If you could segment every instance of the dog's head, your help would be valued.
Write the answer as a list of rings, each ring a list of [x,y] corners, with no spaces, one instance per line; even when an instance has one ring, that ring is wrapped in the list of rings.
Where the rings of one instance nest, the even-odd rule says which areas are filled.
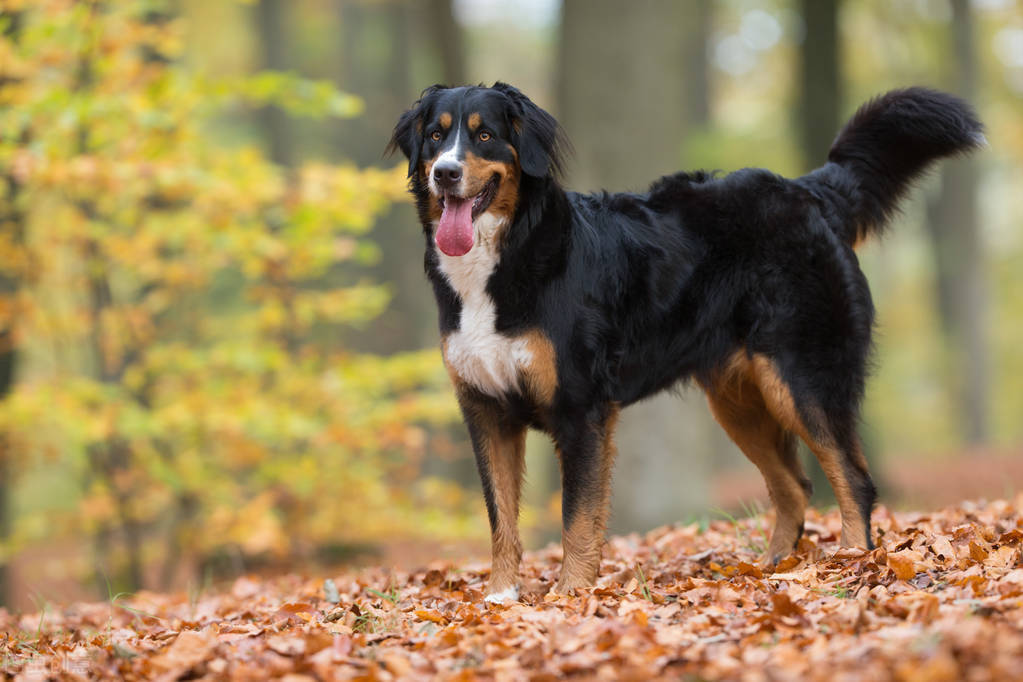
[[[471,250],[476,238],[475,220],[486,213],[500,219],[493,224],[507,225],[512,221],[519,203],[520,186],[524,177],[543,178],[556,175],[560,170],[559,148],[563,141],[556,120],[514,87],[498,82],[492,88],[432,86],[423,92],[420,99],[400,118],[388,149],[400,149],[409,160],[408,172],[413,190],[421,204],[425,201],[430,219],[436,226],[434,238],[439,248],[449,256],[462,256]]]

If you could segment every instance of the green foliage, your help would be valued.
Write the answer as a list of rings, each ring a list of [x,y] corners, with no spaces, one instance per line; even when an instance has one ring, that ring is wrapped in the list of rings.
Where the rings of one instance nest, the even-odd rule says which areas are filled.
[[[388,535],[445,530],[415,515],[426,502],[453,512],[462,499],[434,481],[417,482],[418,464],[427,446],[426,426],[449,423],[457,412],[436,350],[384,358],[347,352],[340,342],[346,329],[367,325],[388,304],[388,290],[365,280],[341,286],[343,265],[372,262],[377,249],[365,236],[381,213],[405,195],[404,172],[313,164],[288,172],[269,163],[255,147],[225,145],[209,133],[215,116],[244,116],[244,106],[274,104],[301,116],[351,116],[361,111],[362,101],[329,85],[275,72],[218,82],[190,71],[178,60],[183,28],[179,21],[141,11],[135,3],[85,3],[45,0],[21,8],[10,2],[2,21],[18,24],[0,43],[0,166],[9,183],[2,202],[18,211],[20,224],[3,230],[0,267],[20,285],[0,310],[17,328],[22,361],[20,382],[0,410],[0,429],[11,439],[15,476],[55,467],[77,482],[77,499],[36,501],[34,513],[16,519],[7,553],[35,540],[69,537],[95,539],[100,571],[120,575],[125,565],[104,564],[110,557],[172,565],[218,556],[299,557],[329,543],[360,543]]]

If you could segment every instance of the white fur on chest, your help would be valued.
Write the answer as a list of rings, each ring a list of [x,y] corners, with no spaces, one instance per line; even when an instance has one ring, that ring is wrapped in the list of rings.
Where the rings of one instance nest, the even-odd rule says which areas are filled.
[[[520,374],[532,362],[532,356],[526,341],[499,334],[495,329],[496,306],[486,290],[487,281],[496,267],[500,257],[496,244],[496,236],[504,220],[485,213],[474,222],[475,244],[468,253],[460,257],[452,257],[438,251],[439,267],[461,300],[460,328],[445,338],[445,362],[465,382],[490,395],[497,397],[520,389]]]

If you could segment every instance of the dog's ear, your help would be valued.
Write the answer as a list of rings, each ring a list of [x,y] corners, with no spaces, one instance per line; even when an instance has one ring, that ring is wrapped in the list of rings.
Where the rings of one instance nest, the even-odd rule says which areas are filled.
[[[399,149],[409,159],[408,177],[412,177],[418,166],[423,137],[423,118],[435,93],[446,88],[442,85],[433,85],[422,92],[419,99],[414,103],[410,109],[402,114],[396,125],[391,139],[385,151],[385,155],[390,155]]]
[[[492,88],[508,96],[513,105],[512,125],[515,132],[520,165],[525,174],[535,177],[557,176],[562,170],[562,152],[566,150],[568,144],[563,132],[554,117],[531,101],[528,97],[516,88],[503,82],[496,82]]]

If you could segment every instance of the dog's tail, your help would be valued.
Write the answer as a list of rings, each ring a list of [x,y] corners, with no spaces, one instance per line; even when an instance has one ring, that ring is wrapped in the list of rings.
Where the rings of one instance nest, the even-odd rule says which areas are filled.
[[[810,185],[828,197],[838,210],[827,219],[843,240],[853,246],[869,236],[881,234],[903,198],[914,182],[938,159],[965,153],[986,144],[982,126],[972,106],[957,97],[930,89],[915,87],[888,92],[864,104],[840,132],[830,150],[827,164],[807,176]]]

